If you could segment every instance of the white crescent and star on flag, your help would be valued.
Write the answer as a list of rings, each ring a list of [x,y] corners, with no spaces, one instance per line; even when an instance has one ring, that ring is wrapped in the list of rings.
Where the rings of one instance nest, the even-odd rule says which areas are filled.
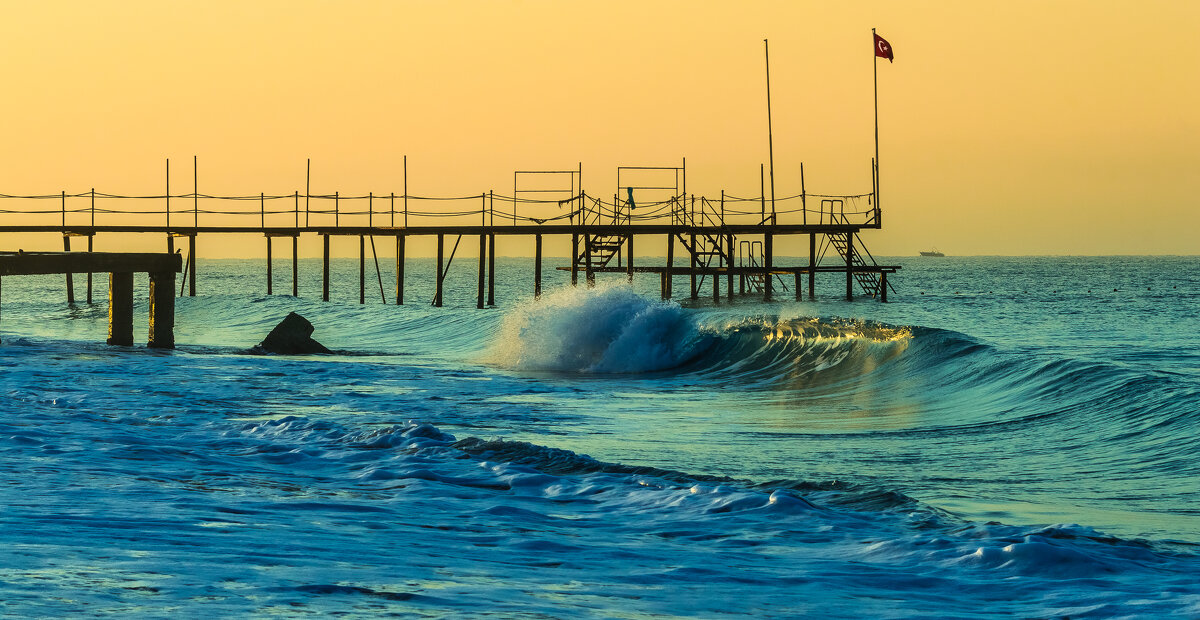
[[[892,63],[894,56],[890,43],[875,33],[874,37],[875,45],[875,56],[886,58]]]

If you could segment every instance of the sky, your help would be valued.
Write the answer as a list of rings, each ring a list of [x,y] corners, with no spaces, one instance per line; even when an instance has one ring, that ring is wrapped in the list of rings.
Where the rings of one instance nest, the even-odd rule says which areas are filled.
[[[1197,182],[1200,178],[1200,44],[1194,39],[1200,4],[1191,0],[949,2],[683,1],[203,1],[124,0],[120,2],[5,2],[0,7],[0,45],[4,48],[0,193],[17,195],[89,192],[151,196],[165,191],[165,160],[171,160],[171,193],[191,192],[193,156],[201,194],[238,195],[303,193],[310,159],[312,193],[402,194],[406,156],[409,194],[427,196],[512,195],[513,170],[581,169],[588,194],[610,197],[616,190],[616,166],[678,166],[686,159],[690,194],[759,196],[759,165],[769,161],[763,39],[769,39],[775,184],[778,196],[799,193],[802,162],[808,193],[869,193],[874,140],[872,65],[877,62],[882,229],[861,236],[875,256],[910,256],[934,246],[951,255],[1200,254]],[[201,238],[201,256],[262,256],[262,238]],[[164,246],[160,238],[100,236],[98,251]],[[59,249],[57,235],[18,238],[0,235],[3,249]],[[892,43],[896,61],[874,60],[871,28]],[[53,209],[53,203],[1,200],[0,210]],[[524,240],[501,240],[501,255],[528,254]],[[301,240],[304,255],[320,254],[314,237]],[[346,238],[335,252],[353,256],[358,244]],[[663,255],[647,241],[638,251]]]

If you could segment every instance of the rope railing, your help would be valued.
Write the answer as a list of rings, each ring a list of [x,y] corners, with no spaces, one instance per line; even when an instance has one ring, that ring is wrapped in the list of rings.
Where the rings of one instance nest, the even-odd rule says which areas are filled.
[[[373,193],[352,195],[294,192],[290,194],[226,195],[195,193],[139,195],[89,191],[52,194],[0,194],[0,226],[19,218],[25,226],[30,218],[40,220],[57,214],[58,222],[38,222],[42,226],[59,225],[65,229],[113,224],[117,218],[127,225],[130,217],[155,218],[172,228],[236,226],[228,218],[257,218],[262,228],[411,227],[457,219],[457,223],[515,226],[524,225],[536,226],[551,223],[622,224],[683,223],[680,213],[691,208],[691,200],[696,200],[701,213],[686,220],[709,225],[780,223],[831,223],[835,215],[840,223],[869,224],[877,214],[872,194],[795,194],[776,198],[773,202],[761,196],[741,197],[725,194],[720,198],[676,195],[668,198],[634,205],[615,196],[605,199],[582,192],[564,199],[545,199],[487,193],[465,196],[378,195]],[[113,203],[126,201],[139,202],[164,201],[160,208],[128,209]],[[57,208],[24,206],[12,208],[6,202],[43,202],[51,200],[59,202]],[[213,201],[235,204],[256,203],[257,208],[219,208]],[[438,203],[447,206],[433,210],[421,204]],[[835,213],[828,201],[839,203]],[[226,221],[211,222],[217,216]]]

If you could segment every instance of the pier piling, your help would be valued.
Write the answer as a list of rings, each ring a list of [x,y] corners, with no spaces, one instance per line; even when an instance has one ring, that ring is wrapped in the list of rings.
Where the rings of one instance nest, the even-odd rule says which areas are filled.
[[[174,272],[167,271],[149,273],[149,333],[148,346],[152,348],[174,348],[174,290],[175,276]]]
[[[444,234],[437,234],[437,261],[436,284],[436,289],[433,304],[436,307],[441,307],[443,304],[443,280],[444,276],[443,269],[444,245]]]
[[[488,236],[488,266],[487,303],[490,307],[495,305],[495,234],[491,232]]]
[[[111,272],[109,276],[109,335],[106,343],[112,345],[133,346],[133,272]]]
[[[535,234],[535,241],[534,276],[534,295],[535,299],[540,299],[542,290],[542,234]]]
[[[323,234],[323,257],[322,300],[327,302],[329,299],[330,275],[330,234]]]
[[[189,241],[189,263],[188,288],[190,297],[196,297],[196,277],[197,273],[196,256],[196,235],[193,234],[188,237]]]
[[[272,254],[272,238],[268,235],[266,238],[266,288],[268,296],[273,294]]]
[[[69,305],[74,305],[75,301],[73,283],[73,274],[69,272],[65,274],[67,301]],[[66,234],[63,234],[64,251],[70,252],[70,236]]]
[[[763,252],[764,250],[764,267],[765,271],[763,281],[764,301],[771,301],[772,297],[773,281],[774,277],[772,273],[773,263],[773,237],[772,233],[768,232],[764,234]]]
[[[298,233],[292,237],[292,293],[293,297],[298,297]]]
[[[404,297],[404,278],[405,256],[405,247],[406,237],[403,235],[396,235],[396,268],[395,301],[396,305],[402,305]]]
[[[849,232],[846,235],[845,245],[846,245],[845,257],[846,273],[846,301],[853,301],[853,281],[854,283],[853,264],[854,249],[853,240],[854,234]]]
[[[479,237],[479,257],[477,291],[477,308],[480,309],[484,308],[485,276],[485,263],[487,256],[487,236],[482,233]]]
[[[674,257],[674,233],[667,233],[667,258],[666,265],[667,269],[664,273],[663,292],[663,299],[671,299],[673,286],[672,276]]]

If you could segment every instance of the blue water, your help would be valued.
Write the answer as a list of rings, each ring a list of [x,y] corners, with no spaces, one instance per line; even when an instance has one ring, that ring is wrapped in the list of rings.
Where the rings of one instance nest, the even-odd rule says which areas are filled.
[[[601,277],[597,289],[569,288],[564,272],[548,271],[547,294],[535,303],[529,260],[499,260],[496,309],[474,309],[474,260],[460,258],[449,275],[445,309],[430,308],[433,263],[410,259],[406,306],[383,305],[372,268],[366,305],[358,305],[358,261],[337,261],[332,302],[319,302],[319,263],[302,261],[301,297],[266,296],[262,261],[200,261],[199,297],[178,299],[175,351],[106,346],[106,304],[64,304],[61,276],[4,277],[0,343],[0,614],[21,616],[140,615],[202,616],[352,614],[525,617],[759,616],[764,617],[1192,617],[1200,615],[1200,310],[1200,257],[1118,258],[903,258],[891,304],[838,301],[844,282],[821,277],[816,302],[737,300],[687,300],[686,278],[676,279],[676,303],[659,302],[657,278]],[[256,356],[247,353],[290,310],[308,317],[333,356]],[[146,282],[139,276],[136,335],[145,342]],[[390,301],[392,274],[385,260],[382,280]],[[290,283],[276,269],[276,290],[290,290]]]

